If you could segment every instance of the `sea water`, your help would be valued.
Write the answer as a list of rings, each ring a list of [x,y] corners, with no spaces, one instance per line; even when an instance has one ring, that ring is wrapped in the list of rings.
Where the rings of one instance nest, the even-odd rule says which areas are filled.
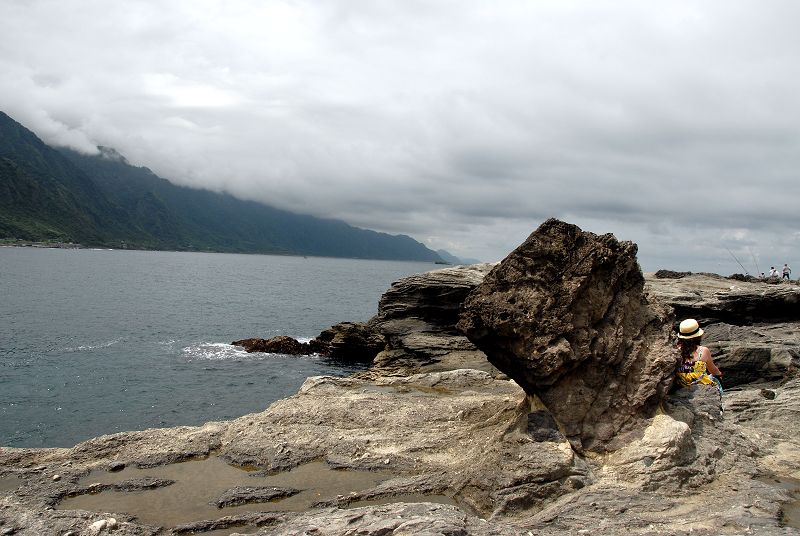
[[[265,409],[271,402],[293,394],[309,375],[349,375],[359,367],[316,357],[294,357],[272,354],[250,354],[228,343],[243,338],[288,335],[301,340],[310,340],[326,328],[340,321],[365,321],[376,313],[379,298],[397,278],[437,268],[431,263],[380,261],[303,257],[202,253],[19,248],[0,247],[0,447],[66,447],[95,436],[129,430],[186,425],[229,419]]]

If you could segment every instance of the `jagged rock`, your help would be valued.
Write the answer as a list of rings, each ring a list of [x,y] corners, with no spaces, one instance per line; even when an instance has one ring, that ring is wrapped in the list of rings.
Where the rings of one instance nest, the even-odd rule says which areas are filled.
[[[309,347],[316,353],[339,360],[365,362],[372,362],[376,355],[386,347],[386,338],[371,325],[366,323],[342,322],[325,330],[309,343]]]
[[[248,353],[257,352],[276,353],[290,355],[310,355],[314,354],[345,361],[370,363],[374,358],[385,346],[385,339],[376,329],[366,323],[342,322],[327,329],[314,339],[306,343],[287,336],[278,336],[267,339],[253,338],[234,341],[231,345],[242,346]]]
[[[739,281],[708,274],[692,274],[679,279],[648,279],[645,291],[648,297],[674,307],[677,318],[695,317],[700,320],[717,321],[724,321],[734,325],[745,325],[757,322],[776,322],[800,319],[800,287],[794,281],[772,286],[763,281],[753,282]]]
[[[304,345],[292,337],[284,336],[278,336],[268,339],[251,338],[235,341],[230,344],[244,347],[248,353],[259,352],[293,355],[304,355],[311,352]]]
[[[485,355],[456,328],[460,307],[467,294],[478,285],[492,268],[492,263],[479,265],[452,267],[414,275],[398,280],[381,297],[377,315],[368,322],[386,338],[386,349],[375,358],[374,367],[378,372],[401,372],[407,374],[462,368],[473,368],[499,374],[489,363]]]
[[[525,242],[503,260],[466,299],[458,326],[488,357],[495,366],[517,381],[529,394],[538,396],[552,414],[576,449],[603,451],[624,440],[621,433],[642,432],[645,422],[672,384],[677,357],[670,345],[671,316],[666,307],[648,304],[643,298],[644,279],[637,262],[635,243],[617,241],[612,235],[598,236],[552,218],[543,224]]]

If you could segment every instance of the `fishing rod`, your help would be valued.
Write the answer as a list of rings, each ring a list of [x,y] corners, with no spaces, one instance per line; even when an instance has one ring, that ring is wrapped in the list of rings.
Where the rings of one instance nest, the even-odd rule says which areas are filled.
[[[757,270],[757,274],[761,275],[760,269],[758,265],[758,263],[754,255],[748,246],[748,251],[750,252],[751,256],[752,257]]]
[[[725,248],[734,259],[737,263],[742,269],[744,271],[745,275],[750,275],[746,269],[731,251],[731,250],[726,247],[727,248]]]

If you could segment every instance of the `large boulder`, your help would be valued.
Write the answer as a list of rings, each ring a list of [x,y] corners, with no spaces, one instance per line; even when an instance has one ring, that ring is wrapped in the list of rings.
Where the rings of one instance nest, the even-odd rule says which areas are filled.
[[[528,394],[537,396],[552,414],[566,436],[578,451],[604,451],[619,448],[634,434],[642,435],[648,419],[673,383],[677,355],[670,343],[671,311],[668,307],[648,304],[643,295],[644,278],[636,260],[637,246],[630,242],[620,242],[611,234],[599,236],[551,218],[542,224],[527,240],[495,267],[466,299],[458,326],[476,346],[486,353],[490,362],[515,380]]]

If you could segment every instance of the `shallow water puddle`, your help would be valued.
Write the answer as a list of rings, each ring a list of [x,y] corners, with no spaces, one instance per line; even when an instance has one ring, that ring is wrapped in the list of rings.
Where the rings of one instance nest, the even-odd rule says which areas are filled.
[[[761,481],[788,491],[795,500],[782,504],[782,513],[781,522],[782,526],[796,528],[800,528],[800,479],[796,479],[789,477],[769,477],[760,479]]]
[[[193,521],[208,520],[250,511],[302,511],[310,509],[314,503],[370,488],[394,476],[390,473],[332,470],[323,462],[313,462],[298,467],[290,471],[268,476],[257,475],[227,464],[216,456],[207,459],[180,463],[146,469],[126,468],[119,472],[96,471],[81,479],[82,486],[98,483],[108,484],[146,477],[175,480],[174,484],[161,488],[138,491],[104,491],[100,493],[80,495],[66,499],[59,504],[58,509],[76,509],[106,512],[124,512],[136,516],[141,522],[168,527]],[[267,502],[219,508],[211,503],[228,490],[238,486],[295,488],[302,491],[292,496]],[[397,502],[396,498],[388,502]]]

